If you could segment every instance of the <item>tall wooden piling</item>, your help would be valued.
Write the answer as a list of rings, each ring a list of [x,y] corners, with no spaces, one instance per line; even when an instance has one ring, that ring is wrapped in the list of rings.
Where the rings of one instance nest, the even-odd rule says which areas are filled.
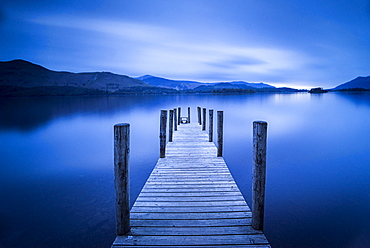
[[[264,216],[265,194],[266,166],[266,160],[267,126],[267,122],[261,121],[254,121],[253,124],[253,156],[252,179],[252,226],[254,229],[263,231],[264,225]]]
[[[174,113],[173,109],[172,111],[171,109],[169,112],[169,142],[172,142],[173,140],[173,125],[174,117],[173,119]]]
[[[217,155],[218,157],[222,157],[223,155],[223,111],[217,111],[217,124],[218,142],[218,146]]]
[[[202,129],[203,131],[206,130],[206,108],[203,108],[203,116],[202,125]]]
[[[177,110],[178,109],[174,108],[174,131],[177,131]]]
[[[190,123],[190,114],[191,116],[190,111],[190,107],[188,107],[188,123]]]
[[[182,124],[181,123],[181,107],[178,107],[178,125]]]
[[[115,178],[114,180],[116,196],[116,232],[117,236],[121,236],[127,234],[130,230],[130,221],[129,192],[129,163],[130,141],[130,125],[127,123],[120,124],[116,124],[114,127],[114,172]]]
[[[198,119],[198,124],[201,125],[201,107],[197,107]]]
[[[212,142],[213,140],[213,111],[214,113],[213,109],[210,109],[209,112],[209,142]]]
[[[165,156],[166,137],[166,132],[167,114],[167,110],[161,110],[160,121],[160,158],[164,158]]]

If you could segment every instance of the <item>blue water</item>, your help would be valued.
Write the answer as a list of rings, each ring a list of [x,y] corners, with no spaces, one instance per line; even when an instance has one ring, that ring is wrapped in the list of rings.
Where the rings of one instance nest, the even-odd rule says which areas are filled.
[[[151,96],[35,98],[0,99],[0,247],[109,247],[115,236],[113,170],[113,125],[122,122],[131,123],[131,198],[133,202],[159,157],[159,114],[161,109],[170,109],[181,106],[185,110],[189,105],[192,109],[192,120],[196,122],[196,106],[224,110],[224,157],[235,179],[247,201],[251,202],[252,121],[263,120],[268,122],[268,138],[265,233],[273,247],[370,247],[370,127],[370,94],[341,94],[331,93],[316,95],[298,93],[292,94],[209,95],[178,96],[174,95]]]

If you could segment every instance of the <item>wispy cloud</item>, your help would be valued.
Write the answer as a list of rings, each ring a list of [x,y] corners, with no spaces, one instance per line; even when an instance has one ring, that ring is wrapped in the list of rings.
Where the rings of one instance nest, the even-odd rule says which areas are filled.
[[[368,75],[369,62],[367,58],[370,22],[363,1],[333,3],[314,1],[305,3],[304,7],[296,1],[264,2],[208,0],[200,1],[113,1],[103,4],[99,1],[81,1],[63,4],[53,1],[44,4],[24,1],[20,4],[6,4],[4,8],[6,17],[0,31],[2,35],[0,53],[3,59],[19,57],[31,60],[53,69],[77,71],[105,70],[132,76],[137,76],[148,73],[167,77],[208,81],[229,80],[264,81],[269,83],[304,84],[315,86],[333,86],[359,75]]]
[[[120,68],[127,73],[137,75],[148,73],[167,76],[178,75],[196,80],[199,75],[203,75],[203,80],[212,81],[219,80],[218,75],[223,75],[223,79],[238,80],[255,80],[262,79],[272,72],[285,71],[293,71],[302,69],[310,59],[306,56],[296,51],[279,48],[240,46],[222,43],[222,40],[216,42],[209,40],[200,41],[193,36],[171,28],[143,23],[139,23],[111,20],[105,20],[90,18],[79,18],[69,16],[39,17],[31,20],[32,22],[52,27],[60,27],[68,29],[77,29],[96,33],[95,37],[100,38],[90,42],[97,42],[101,46],[108,46],[116,51],[117,55],[112,59],[111,63],[116,68]],[[204,75],[209,75],[209,78],[204,78]]]

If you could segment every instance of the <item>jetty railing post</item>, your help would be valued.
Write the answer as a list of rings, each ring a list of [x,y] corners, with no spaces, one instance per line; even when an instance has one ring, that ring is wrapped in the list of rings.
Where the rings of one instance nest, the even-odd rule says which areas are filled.
[[[181,107],[178,107],[178,125],[182,124],[181,123]]]
[[[171,110],[169,112],[169,142],[172,142],[173,140],[173,122],[174,112],[175,111]]]
[[[190,123],[190,107],[188,107],[188,123]]]
[[[261,121],[254,121],[253,124],[253,156],[252,179],[252,228],[263,231],[264,225],[264,215],[265,193],[266,166],[266,154],[267,132],[267,122]]]
[[[116,232],[117,236],[121,236],[127,234],[130,230],[130,218],[129,197],[130,193],[129,186],[129,163],[130,141],[130,124],[126,123],[116,124],[114,127],[114,173],[115,177],[114,180],[116,196]]]
[[[160,158],[164,158],[165,156],[166,138],[166,132],[167,114],[167,110],[161,110],[160,123]]]
[[[177,131],[177,110],[178,109],[174,108],[174,131]]]
[[[209,142],[212,142],[213,140],[213,111],[214,113],[213,109],[210,109],[209,112]]]
[[[223,155],[223,111],[217,111],[217,124],[218,142],[218,146],[217,155],[218,157],[222,157]]]
[[[197,107],[198,117],[198,124],[201,125],[201,107]]]
[[[203,108],[203,116],[202,129],[203,131],[206,130],[206,108]]]

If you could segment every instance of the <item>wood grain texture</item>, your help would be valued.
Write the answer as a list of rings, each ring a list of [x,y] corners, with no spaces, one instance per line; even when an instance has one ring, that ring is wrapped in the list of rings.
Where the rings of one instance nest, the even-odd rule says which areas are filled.
[[[213,115],[214,111],[215,110],[211,109],[209,111],[209,142],[213,142]]]
[[[217,154],[218,157],[222,157],[223,155],[223,111],[217,111],[217,143],[218,147]]]
[[[166,144],[166,158],[160,158],[138,197],[131,210],[131,232],[125,236],[118,236],[111,247],[219,247],[270,247],[268,241],[262,232],[252,228],[251,224],[252,218],[251,210],[245,201],[226,164],[222,157],[217,157],[217,149],[213,143],[209,141],[208,132],[203,131],[199,123],[178,125],[178,131],[173,133],[173,142]]]
[[[175,108],[173,109],[174,113],[174,131],[177,131],[177,127],[178,123],[177,118],[177,108]]]
[[[172,142],[173,140],[173,132],[174,128],[173,130],[174,116],[174,112],[175,111],[171,110],[169,112],[169,142]]]
[[[191,110],[189,106],[188,108],[188,123],[190,123],[191,114]]]
[[[159,134],[160,142],[160,158],[164,158],[165,157],[166,143],[166,133],[167,115],[167,110],[161,110],[160,121],[160,136]]]
[[[252,221],[252,227],[257,230],[263,230],[264,226],[264,216],[265,194],[266,166],[266,154],[267,132],[267,122],[261,121],[254,121],[253,124],[253,155],[252,178],[252,205],[254,214]]]
[[[201,108],[199,107],[197,107],[198,119],[198,124],[201,125]]]
[[[130,216],[129,201],[130,203],[129,194],[129,162],[130,140],[130,125],[126,123],[121,124],[114,125],[114,170],[115,180],[114,178],[116,197],[116,235],[123,235],[127,234],[130,230]]]

